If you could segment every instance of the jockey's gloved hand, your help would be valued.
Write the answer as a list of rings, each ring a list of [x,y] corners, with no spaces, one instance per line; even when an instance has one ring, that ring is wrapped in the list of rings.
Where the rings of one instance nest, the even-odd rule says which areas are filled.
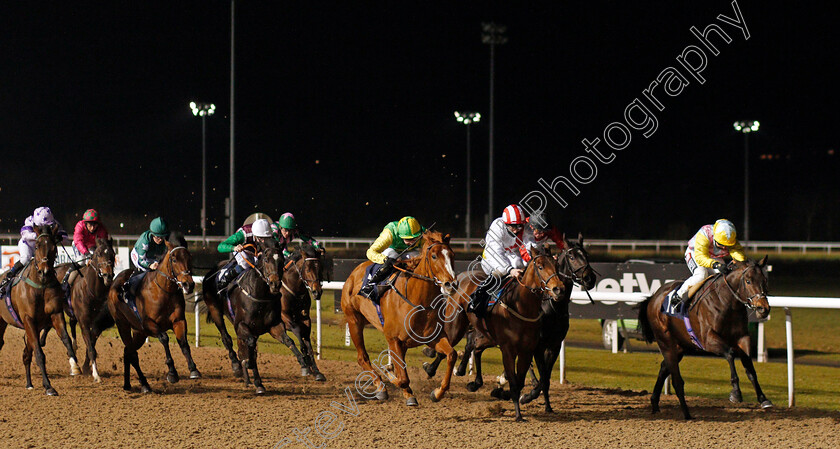
[[[382,266],[382,269],[387,270],[391,270],[393,267],[396,260],[397,259],[391,258],[386,258],[386,259]]]
[[[722,263],[720,262],[714,262],[712,266],[712,268],[724,274],[726,274],[730,271],[728,267]]]

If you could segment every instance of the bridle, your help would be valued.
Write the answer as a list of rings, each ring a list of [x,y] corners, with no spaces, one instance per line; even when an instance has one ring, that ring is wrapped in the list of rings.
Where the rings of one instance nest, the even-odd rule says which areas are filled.
[[[47,255],[36,262],[36,265],[41,264],[47,264],[47,269],[43,276],[46,276],[52,268],[52,264],[49,259],[49,251],[47,251]],[[48,238],[49,242],[51,242],[55,245],[52,239],[52,235],[47,233],[40,233],[36,238],[36,242],[44,237]]]
[[[542,299],[548,299],[554,301],[557,299],[552,298],[550,294],[551,289],[548,285],[549,281],[556,276],[559,277],[558,269],[557,271],[546,279],[543,279],[538,269],[534,268],[538,279],[541,283],[541,286],[537,287],[531,287],[525,284],[518,278],[516,278],[517,282],[522,286],[529,289],[534,294],[542,297]],[[528,266],[523,274],[525,273],[530,266],[535,265],[537,259],[544,258],[552,258],[548,255],[542,254],[535,257],[530,260]]]
[[[434,285],[439,287],[445,284],[439,280],[431,269],[431,264],[430,260],[429,260],[432,248],[436,246],[442,246],[446,244],[439,242],[435,242],[426,248],[426,249],[424,258],[427,266],[432,275],[431,277],[422,275],[396,266],[394,266],[395,269],[405,274],[409,277],[412,277],[426,281],[434,284]]]
[[[184,270],[177,274],[175,274],[172,261],[174,252],[180,249],[180,250],[188,251],[184,246],[178,246],[169,251],[165,257],[168,262],[169,273],[164,272],[162,269],[156,270],[157,275],[161,275],[171,282],[175,284],[183,290],[186,290],[186,283],[178,280],[178,277],[183,275],[190,276],[192,272],[188,269]],[[167,293],[171,293],[170,291],[164,288],[157,283],[157,277],[155,277],[155,284]]]
[[[562,251],[562,256],[566,263],[564,263],[564,271],[557,271],[560,275],[581,287],[581,290],[585,291],[591,303],[594,304],[594,301],[589,292],[590,291],[583,288],[584,281],[580,274],[588,268],[593,272],[593,276],[596,273],[589,263],[587,255],[583,248],[578,248],[573,246],[569,246]],[[586,263],[583,264],[576,269],[572,269],[571,264],[568,260],[568,254],[574,249],[579,249]],[[569,270],[569,274],[565,272]],[[558,265],[559,263],[559,256],[558,258]]]
[[[757,293],[743,300],[740,295],[734,290],[726,279],[726,275],[722,274],[720,276],[723,280],[724,283],[735,298],[749,310],[755,310],[757,307],[754,302],[758,298],[764,297],[766,300],[767,295],[762,286]],[[747,271],[753,268],[759,268],[753,265],[748,267],[742,272],[737,291],[740,291],[746,288],[746,275]]]
[[[303,262],[302,265],[306,265],[306,262],[315,261],[319,262],[319,274],[321,269],[320,265],[321,257],[303,257],[297,261],[292,261],[291,265],[294,266],[299,278],[309,293],[311,297],[315,297],[314,288],[310,284],[318,283],[320,286],[321,280],[319,275],[319,279],[309,279],[304,276],[297,262]],[[281,281],[283,287],[293,295],[296,295],[285,283]]]

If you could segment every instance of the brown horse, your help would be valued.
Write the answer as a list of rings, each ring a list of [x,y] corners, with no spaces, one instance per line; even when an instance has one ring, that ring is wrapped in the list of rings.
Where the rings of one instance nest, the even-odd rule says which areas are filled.
[[[95,345],[101,333],[94,325],[95,320],[101,316],[110,317],[105,303],[110,286],[114,279],[115,253],[111,241],[97,238],[96,247],[91,253],[88,259],[88,263],[81,267],[69,279],[69,298],[65,298],[67,302],[64,310],[68,317],[73,346],[77,349],[76,323],[80,323],[82,336],[86,345],[86,357],[81,370],[86,373],[89,369],[95,382],[101,382],[96,363],[97,354],[95,349]],[[73,264],[67,263],[56,266],[56,275],[57,279],[63,279]],[[41,333],[41,346],[44,346],[49,328]]]
[[[505,376],[509,383],[511,395],[511,399],[514,403],[516,421],[524,421],[521,414],[519,400],[531,362],[540,341],[541,323],[544,315],[542,304],[544,299],[556,302],[562,300],[567,288],[556,270],[556,262],[545,247],[539,246],[531,249],[531,259],[519,279],[511,280],[501,288],[497,304],[485,318],[479,318],[472,314],[467,314],[474,329],[474,342],[468,342],[464,357],[469,357],[470,350],[474,354],[476,371],[475,380],[467,385],[468,390],[475,391],[483,385],[481,369],[481,353],[488,348],[499,346],[502,354]],[[473,292],[477,286],[477,280],[465,275],[469,282],[461,288],[465,297]],[[541,375],[547,377],[542,366]]]
[[[706,281],[701,290],[695,296],[688,315],[694,335],[690,334],[683,319],[665,315],[662,311],[663,301],[667,301],[668,295],[680,282],[671,282],[664,285],[650,298],[640,304],[639,325],[646,340],[650,342],[656,341],[664,358],[651,396],[652,412],[658,412],[660,395],[665,380],[670,374],[685,419],[691,419],[684,395],[684,381],[680,373],[679,363],[686,352],[693,352],[699,349],[724,356],[730,365],[732,390],[730,397],[731,402],[738,402],[742,400],[737,372],[734,363],[734,356],[739,357],[753,385],[762,408],[769,408],[773,406],[761,390],[750,355],[750,337],[748,331],[748,309],[753,310],[760,319],[768,316],[770,308],[767,298],[767,279],[763,270],[767,260],[766,255],[761,261],[733,262],[734,268],[728,275],[719,274]]]
[[[457,292],[455,281],[453,257],[454,253],[449,244],[450,237],[434,231],[426,231],[422,237],[424,242],[418,257],[405,262],[407,268],[390,279],[392,287],[383,294],[380,300],[383,325],[372,301],[358,293],[363,284],[366,268],[372,263],[367,261],[357,266],[345,282],[342,292],[341,303],[353,342],[357,350],[357,361],[364,370],[370,373],[376,388],[375,398],[381,400],[388,399],[387,391],[380,374],[385,374],[389,381],[402,390],[408,406],[418,405],[410,384],[405,362],[405,355],[408,348],[426,344],[433,347],[437,352],[447,354],[448,368],[440,386],[431,392],[431,401],[438,402],[449,388],[452,372],[458,355],[442,330],[442,322],[447,318],[441,316],[441,312],[450,301],[449,296]],[[365,324],[371,324],[384,334],[389,346],[388,354],[391,358],[397,376],[384,369],[381,354],[375,372],[366,349],[363,332]]]
[[[3,344],[3,337],[8,324],[25,330],[24,340],[23,363],[25,368],[26,388],[32,389],[30,369],[33,353],[42,375],[42,381],[47,395],[54,396],[58,394],[51,385],[46,371],[45,357],[39,341],[39,332],[51,325],[56,330],[67,350],[71,368],[71,375],[80,374],[72,344],[66,330],[63,309],[63,294],[55,275],[54,263],[56,258],[58,237],[56,227],[42,227],[32,226],[37,236],[35,240],[35,253],[32,259],[21,272],[21,282],[10,287],[10,302],[0,306],[0,349]]]
[[[132,273],[132,270],[125,270],[118,275],[109,291],[107,303],[108,309],[115,322],[124,345],[124,390],[130,390],[130,366],[134,367],[141,385],[141,392],[151,392],[151,388],[141,370],[137,350],[141,347],[148,336],[158,337],[165,350],[168,369],[167,381],[175,384],[179,379],[169,348],[167,330],[173,330],[180,347],[187,361],[191,379],[202,377],[192,359],[187,337],[187,329],[184,311],[185,307],[184,295],[191,293],[195,284],[191,275],[191,255],[184,246],[175,246],[167,240],[166,245],[167,253],[160,262],[157,270],[147,272],[137,288],[135,303],[139,318],[127,303],[123,301],[120,294],[123,285]]]
[[[321,253],[311,245],[304,245],[295,255],[293,259],[287,262],[283,275],[282,286],[282,318],[286,331],[292,331],[300,343],[300,351],[295,345],[293,340],[284,332],[282,342],[287,345],[297,359],[301,367],[301,376],[312,375],[316,381],[325,381],[326,377],[320,372],[315,361],[315,352],[310,341],[311,329],[311,319],[309,313],[311,306],[312,298],[319,299],[322,294],[323,266]]]

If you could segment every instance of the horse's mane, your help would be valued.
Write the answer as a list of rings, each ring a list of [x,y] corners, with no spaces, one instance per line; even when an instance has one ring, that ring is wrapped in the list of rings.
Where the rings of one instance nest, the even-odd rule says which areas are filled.
[[[420,249],[420,253],[418,257],[407,260],[402,262],[408,270],[414,271],[422,260],[424,259],[429,248],[435,244],[439,243],[442,244],[447,244],[446,240],[447,236],[440,232],[436,231],[426,230],[422,236],[424,243]]]

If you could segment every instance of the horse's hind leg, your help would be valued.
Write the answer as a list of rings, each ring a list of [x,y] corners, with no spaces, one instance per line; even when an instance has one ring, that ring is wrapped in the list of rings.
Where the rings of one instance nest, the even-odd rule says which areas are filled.
[[[187,337],[186,320],[178,320],[173,323],[173,331],[180,348],[188,364],[188,368],[190,372],[189,379],[197,379],[201,378],[201,374],[197,369],[196,365],[191,355],[191,351]]]
[[[680,403],[680,406],[686,420],[692,419],[685,400],[684,387],[684,381],[681,375],[679,367],[680,360],[682,359],[682,353],[677,353],[677,350],[671,350],[666,353],[665,358],[665,362],[671,375],[673,386]]]
[[[724,354],[730,368],[731,380],[730,378],[732,389],[729,399],[731,403],[739,403],[743,401],[739,383],[739,379],[734,362],[735,352],[735,348],[729,348]]]
[[[165,363],[168,368],[168,373],[166,378],[168,382],[172,384],[177,383],[180,379],[174,364],[174,361],[171,354],[169,346],[169,338],[167,333],[164,331],[157,336],[160,342],[164,348],[165,352]]]
[[[276,332],[270,332],[273,337],[287,346],[294,356],[301,367],[301,376],[305,377],[311,374],[307,361],[302,352],[296,346],[293,339],[288,336],[285,323],[291,323],[292,321],[291,317],[283,318],[283,322],[272,328]]]
[[[660,365],[660,369],[651,397],[652,413],[656,413],[660,411],[659,405],[661,392],[663,388],[665,379],[670,375],[666,362],[663,360]]]
[[[77,339],[76,326],[78,322],[79,321],[75,318],[70,318],[69,323],[72,345],[75,352],[78,349],[77,344]]]
[[[463,376],[466,374],[469,361],[473,356],[473,351],[475,346],[474,337],[474,331],[468,331],[466,335],[466,343],[464,351],[464,356],[461,361],[455,373],[456,376]]]
[[[764,394],[757,379],[757,375],[751,358],[749,355],[749,337],[743,337],[739,343],[739,350],[736,350],[740,358],[746,372],[748,378],[754,386],[757,395],[757,399],[763,409],[772,408],[774,405]]]
[[[475,377],[473,381],[469,382],[466,386],[467,390],[471,392],[475,392],[476,391],[483,386],[483,378],[481,366],[481,356],[485,348],[477,348],[473,350],[473,354],[475,370]],[[465,354],[465,359],[467,356]]]
[[[46,344],[47,337],[50,329],[50,327],[45,327],[41,332],[39,343],[43,348]]]
[[[67,350],[70,368],[70,375],[75,376],[81,374],[81,371],[78,365],[74,346],[66,329],[64,315],[62,311],[51,315],[51,319],[53,327],[59,335],[62,342]]]
[[[445,355],[440,353],[435,352],[434,357],[436,358],[431,362],[424,362],[422,366],[424,370],[429,378],[433,378],[435,375],[439,365],[445,357]]]
[[[403,390],[403,395],[406,400],[406,405],[411,406],[417,406],[418,402],[410,386],[410,380],[407,372],[405,360],[405,354],[407,349],[405,343],[399,340],[393,339],[389,341],[389,346],[395,377],[390,380],[394,385]]]
[[[308,366],[311,373],[316,381],[326,381],[326,378],[319,370],[316,363],[316,356],[311,343],[311,321],[308,319],[304,319],[299,323],[293,324],[292,331],[299,340],[304,359]]]

